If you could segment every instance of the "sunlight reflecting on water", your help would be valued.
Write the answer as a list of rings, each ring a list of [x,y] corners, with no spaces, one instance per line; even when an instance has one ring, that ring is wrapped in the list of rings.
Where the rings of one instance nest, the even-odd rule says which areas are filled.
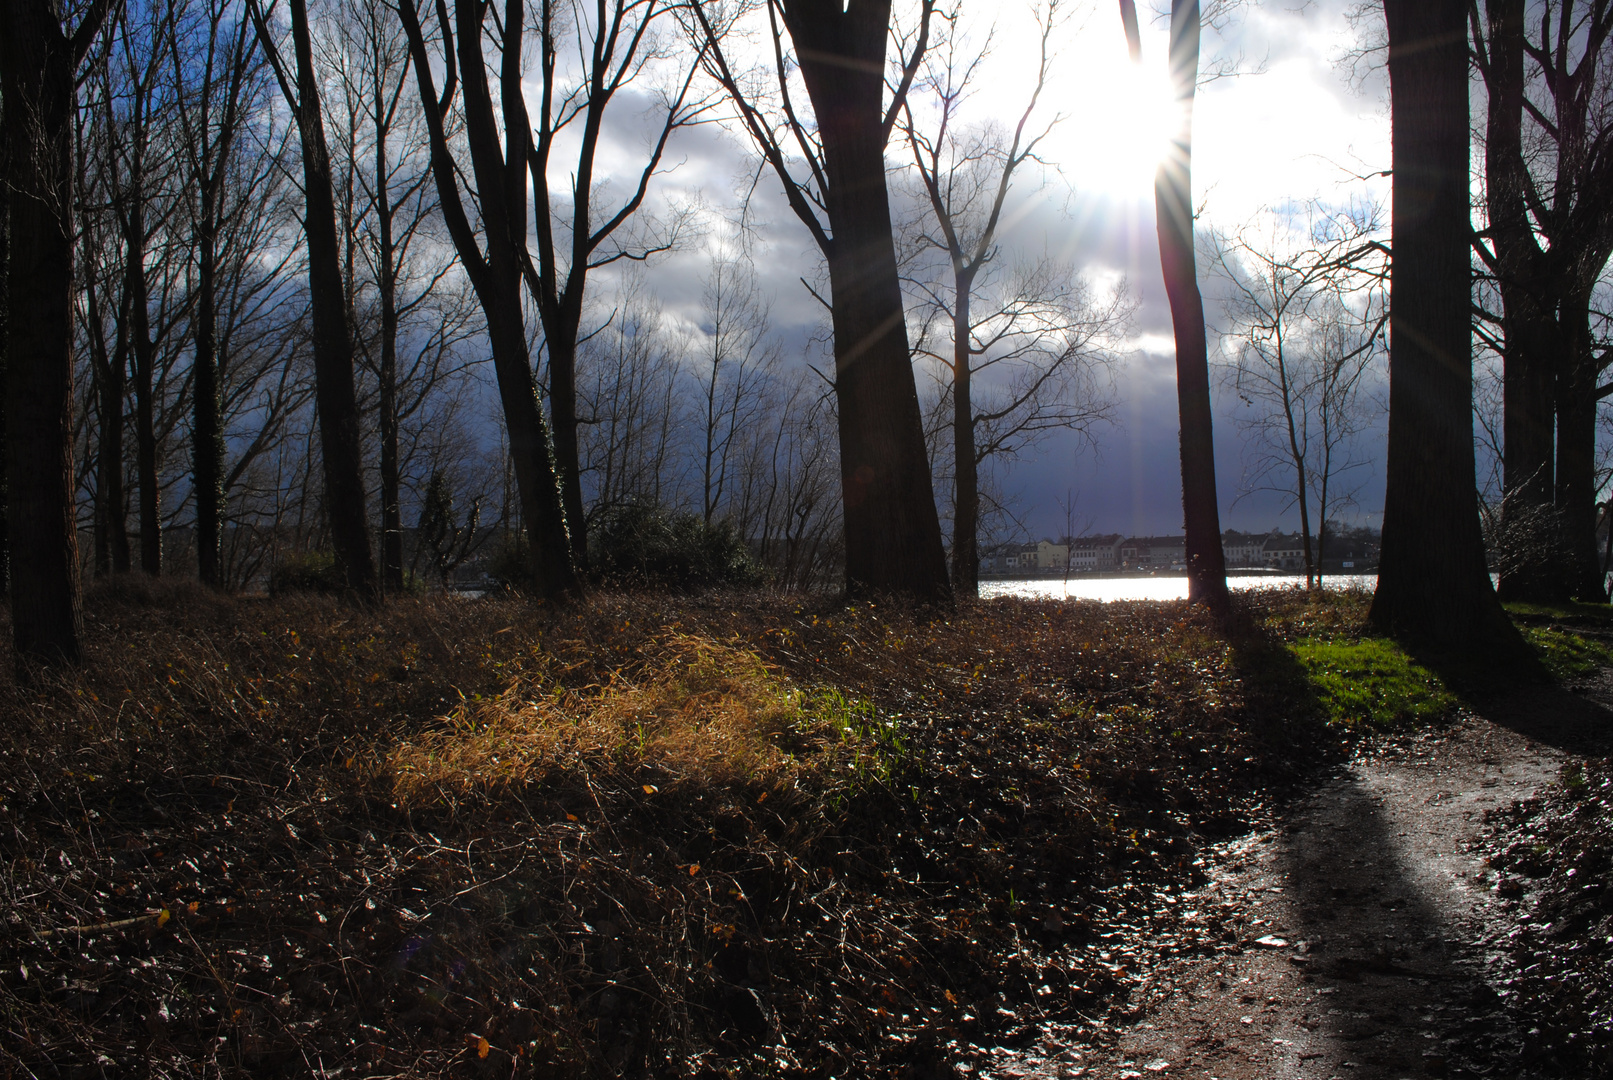
[[[1040,599],[1070,598],[1101,601],[1170,600],[1187,599],[1188,584],[1186,576],[1153,577],[1130,576],[1126,577],[1073,577],[1066,583],[1063,579],[989,580],[980,582],[980,595],[982,599],[1004,596],[1013,596]],[[1227,583],[1232,590],[1304,588],[1304,575],[1273,575],[1230,576]],[[1370,591],[1376,587],[1377,574],[1341,574],[1325,577],[1325,588]]]

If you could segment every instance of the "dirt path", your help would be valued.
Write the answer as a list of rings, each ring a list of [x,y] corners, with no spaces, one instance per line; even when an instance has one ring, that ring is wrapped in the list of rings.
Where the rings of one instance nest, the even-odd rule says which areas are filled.
[[[1332,774],[1265,828],[1216,847],[1207,862],[1208,884],[1166,900],[1177,915],[1130,952],[1137,979],[1125,1013],[1112,1014],[1096,1034],[979,1069],[982,1076],[1081,1077],[1096,1080],[1159,1076],[1222,1080],[1397,1080],[1414,1077],[1529,1077],[1520,1057],[1521,1033],[1505,1007],[1505,942],[1520,913],[1522,883],[1487,869],[1479,840],[1485,813],[1548,788],[1589,729],[1605,730],[1608,713],[1592,701],[1556,691],[1517,699],[1492,711],[1498,721],[1472,717],[1450,729],[1365,753]]]

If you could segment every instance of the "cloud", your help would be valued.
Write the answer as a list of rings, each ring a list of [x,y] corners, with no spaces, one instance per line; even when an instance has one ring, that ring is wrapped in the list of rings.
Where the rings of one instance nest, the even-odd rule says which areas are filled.
[[[1043,187],[1027,176],[1012,203],[1002,238],[1004,250],[1054,254],[1108,287],[1123,279],[1139,302],[1125,356],[1116,372],[1119,421],[1098,431],[1096,451],[1072,437],[1055,437],[1004,477],[1034,534],[1061,532],[1065,515],[1057,506],[1068,490],[1079,493],[1078,521],[1101,531],[1150,533],[1180,530],[1181,512],[1172,326],[1161,280],[1150,177],[1134,160],[1141,137],[1120,148],[1114,144],[1143,116],[1129,99],[1145,92],[1133,80],[1117,21],[1100,3],[1064,47],[1047,104],[1064,115],[1047,146],[1050,167]],[[1214,81],[1200,93],[1195,118],[1195,199],[1205,207],[1201,227],[1233,228],[1269,205],[1315,197],[1333,201],[1386,195],[1387,181],[1354,178],[1388,166],[1388,121],[1381,73],[1354,87],[1339,61],[1355,40],[1343,0],[1317,0],[1304,6],[1253,5],[1223,38],[1206,36],[1206,54],[1241,55],[1264,72]],[[710,241],[743,206],[751,255],[787,354],[806,359],[826,313],[800,282],[818,280],[822,263],[810,237],[787,204],[771,170],[758,171],[748,143],[732,132],[708,125],[679,133],[668,155],[669,171],[655,183],[648,209],[662,215],[699,198]],[[1217,474],[1224,525],[1243,529],[1295,524],[1278,497],[1243,494],[1243,448],[1230,403],[1216,393]],[[975,104],[981,118],[1016,119],[1027,85],[1025,24],[1006,5],[1000,11],[994,55],[982,70]],[[635,181],[656,116],[650,96],[625,92],[615,105],[601,147],[602,174]],[[698,242],[654,261],[643,273],[670,318],[697,324],[707,254]],[[1145,26],[1143,78],[1160,78],[1165,42],[1163,26]],[[1363,490],[1362,507],[1374,512],[1381,503],[1381,479]],[[612,293],[614,269],[590,286],[596,300]],[[1217,318],[1213,282],[1206,282],[1211,322]],[[898,168],[905,158],[893,145],[889,160]]]

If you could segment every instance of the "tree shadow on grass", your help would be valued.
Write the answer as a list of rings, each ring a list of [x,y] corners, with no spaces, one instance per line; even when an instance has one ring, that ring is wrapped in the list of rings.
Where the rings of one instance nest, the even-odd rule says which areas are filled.
[[[1342,756],[1343,744],[1325,722],[1325,714],[1308,671],[1286,642],[1258,623],[1250,611],[1236,611],[1228,628],[1231,664],[1242,684],[1247,728],[1267,750],[1268,760],[1262,764],[1279,779],[1299,780],[1313,768]]]
[[[1599,757],[1613,752],[1613,671],[1604,669],[1591,678],[1565,681],[1550,673],[1542,663],[1533,668],[1500,672],[1477,667],[1468,659],[1424,648],[1413,642],[1402,642],[1402,647],[1418,663],[1435,673],[1469,710],[1528,739],[1567,753]]]

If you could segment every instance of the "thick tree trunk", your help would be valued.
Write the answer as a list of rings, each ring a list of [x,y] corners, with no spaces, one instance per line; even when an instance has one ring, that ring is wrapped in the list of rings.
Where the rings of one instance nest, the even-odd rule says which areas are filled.
[[[7,294],[9,278],[10,226],[9,208],[10,204],[9,183],[0,183],[0,593],[10,596],[10,548],[8,528],[9,504],[6,458],[5,392],[8,349],[9,300]],[[7,163],[8,130],[0,121],[0,175],[10,179]]]
[[[193,458],[197,540],[198,572],[203,583],[217,589],[224,585],[222,562],[222,531],[225,497],[224,465],[225,459],[219,391],[216,327],[216,202],[211,182],[205,182],[201,203],[201,225],[198,231],[198,281],[193,380]]]
[[[1155,190],[1158,236],[1165,287],[1171,311],[1176,350],[1184,526],[1190,600],[1223,615],[1229,607],[1220,532],[1204,308],[1197,280],[1191,196],[1191,126],[1199,59],[1200,7],[1197,0],[1172,0],[1170,69],[1181,125],[1170,154],[1157,171]]]
[[[968,598],[978,598],[978,537],[979,515],[978,463],[972,406],[971,305],[973,275],[959,276],[955,283],[953,321],[954,354],[953,359],[953,426],[955,479],[953,545],[951,555],[953,591],[957,596]]]
[[[574,563],[585,571],[588,565],[586,516],[580,481],[579,425],[576,406],[576,348],[579,320],[567,318],[563,312],[561,322],[570,322],[569,335],[563,331],[561,337],[547,337],[549,405],[553,436],[553,452]]]
[[[574,592],[578,585],[571,557],[572,547],[569,539],[548,436],[533,377],[525,332],[519,272],[512,267],[489,291],[489,299],[484,299],[490,341],[523,513],[529,533],[529,572],[537,595],[559,599]],[[495,262],[494,278],[499,276]]]
[[[885,54],[889,23],[889,1],[869,0],[849,6],[786,4],[786,17],[817,121],[827,185],[825,202],[832,235],[827,257],[832,297],[847,591],[854,595],[889,591],[932,600],[950,599],[950,588],[912,368],[892,230],[884,155],[887,133],[883,122]]]
[[[291,23],[296,57],[297,101],[294,109],[299,126],[305,183],[305,234],[307,240],[317,407],[321,437],[325,506],[336,556],[347,588],[364,600],[377,595],[377,578],[369,541],[362,470],[361,425],[354,384],[353,345],[348,321],[335,212],[331,163],[323,123],[318,76],[314,68],[305,0],[290,0]]]
[[[1495,272],[1503,306],[1503,529],[1517,530],[1551,520],[1554,495],[1553,444],[1554,383],[1560,345],[1543,255],[1530,222],[1525,191],[1530,182],[1522,145],[1525,66],[1524,0],[1492,0],[1487,5],[1488,47],[1485,173],[1489,239],[1496,258]],[[1503,559],[1498,589],[1503,599],[1549,601],[1563,598],[1561,567],[1548,555],[1554,544],[1523,544],[1520,549],[1537,557]]]
[[[1570,599],[1606,604],[1608,596],[1602,575],[1596,535],[1597,497],[1596,459],[1597,371],[1590,330],[1588,290],[1579,290],[1564,298],[1559,311],[1569,342],[1559,370],[1556,432],[1557,436],[1556,505],[1563,532],[1563,547],[1566,564],[1562,569],[1563,587]]]
[[[7,321],[5,388],[6,465],[12,565],[11,610],[15,658],[20,666],[32,661],[63,662],[79,658],[81,627],[79,562],[73,498],[73,216],[74,194],[71,141],[76,58],[51,0],[10,0],[0,7],[0,97],[3,101],[9,195],[8,311],[27,314]]]
[[[1391,85],[1394,198],[1392,222],[1390,414],[1382,556],[1370,621],[1381,628],[1448,655],[1479,663],[1527,662],[1528,650],[1504,614],[1490,583],[1480,531],[1474,477],[1470,343],[1470,235],[1468,189],[1468,109],[1466,5],[1464,0],[1386,0]]]

